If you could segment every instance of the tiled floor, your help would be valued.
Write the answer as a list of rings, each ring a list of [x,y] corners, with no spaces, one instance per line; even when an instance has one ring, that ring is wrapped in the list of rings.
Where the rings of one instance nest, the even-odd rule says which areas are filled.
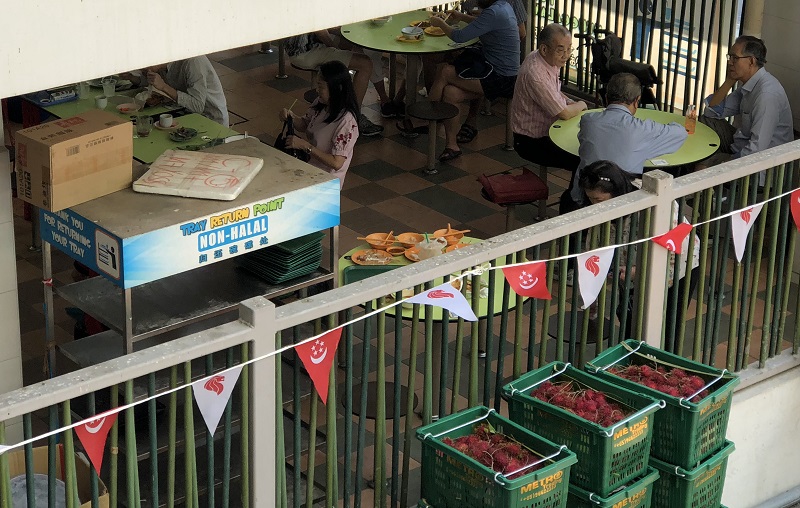
[[[488,238],[503,233],[505,226],[505,210],[483,199],[476,177],[483,173],[492,173],[522,166],[526,162],[514,153],[504,150],[504,107],[497,107],[494,115],[479,117],[479,134],[475,141],[462,147],[465,155],[447,164],[438,164],[439,174],[427,175],[422,171],[426,163],[427,135],[411,141],[399,135],[393,121],[383,121],[378,111],[375,91],[370,87],[363,112],[375,122],[384,125],[384,136],[360,139],[341,194],[340,248],[343,252],[361,243],[355,238],[376,231],[432,231],[448,224],[455,228],[470,229],[473,237]],[[294,111],[301,111],[304,106],[303,93],[311,87],[309,74],[287,66],[288,78],[278,80],[277,53],[263,54],[254,46],[213,54],[211,58],[225,88],[233,129],[253,135],[271,145],[281,126],[276,114],[279,108],[288,107],[297,99]],[[28,384],[44,379],[44,320],[41,278],[41,254],[31,250],[31,225],[23,217],[21,202],[15,201],[14,205],[24,382]],[[64,300],[55,298],[55,335],[57,344],[72,340],[73,320],[66,313]],[[550,217],[556,214],[558,197],[568,183],[569,173],[556,169],[547,176],[551,194],[548,211]],[[72,262],[65,256],[55,253],[53,263],[54,278],[63,284],[73,280]],[[518,207],[515,228],[532,223],[538,212],[535,204]],[[418,454],[416,449],[412,462],[417,469]],[[753,344],[758,344],[758,337],[753,337]],[[440,136],[439,145],[441,151],[443,140]]]

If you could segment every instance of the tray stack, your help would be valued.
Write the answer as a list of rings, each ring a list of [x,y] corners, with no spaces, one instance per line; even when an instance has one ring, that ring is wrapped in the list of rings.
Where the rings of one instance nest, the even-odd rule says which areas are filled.
[[[322,257],[322,248],[321,241],[324,236],[324,232],[316,232],[244,255],[239,258],[241,266],[271,284],[281,284],[295,278],[310,274],[319,268]]]

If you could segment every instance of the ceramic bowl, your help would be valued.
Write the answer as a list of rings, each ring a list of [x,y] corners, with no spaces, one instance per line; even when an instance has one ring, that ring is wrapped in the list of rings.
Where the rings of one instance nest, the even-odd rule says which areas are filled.
[[[424,240],[424,235],[417,233],[408,232],[397,235],[396,240],[402,244],[404,248],[410,248],[416,246],[416,244]]]
[[[394,236],[387,233],[372,233],[365,237],[368,244],[374,249],[385,250],[393,244],[395,240]]]
[[[379,27],[385,25],[391,18],[391,16],[386,16],[382,17],[379,17],[371,19],[370,21],[374,26],[378,26]]]
[[[409,39],[417,39],[421,38],[424,32],[422,28],[416,27],[412,27],[408,26],[401,29],[401,33],[404,38]]]

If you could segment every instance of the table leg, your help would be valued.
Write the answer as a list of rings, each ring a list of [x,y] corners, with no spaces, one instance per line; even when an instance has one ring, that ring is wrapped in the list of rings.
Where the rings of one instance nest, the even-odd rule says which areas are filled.
[[[394,53],[389,54],[389,88],[388,93],[389,99],[393,101],[395,97],[396,93],[396,79],[397,75],[396,62],[397,55]]]
[[[428,140],[428,146],[427,169],[425,173],[429,175],[437,174],[439,172],[436,168],[436,151],[437,129],[437,121],[433,120],[429,121]]]
[[[405,79],[406,87],[405,102],[407,107],[416,102],[417,98],[417,83],[419,67],[419,59],[416,55],[410,54],[406,56],[406,75]]]

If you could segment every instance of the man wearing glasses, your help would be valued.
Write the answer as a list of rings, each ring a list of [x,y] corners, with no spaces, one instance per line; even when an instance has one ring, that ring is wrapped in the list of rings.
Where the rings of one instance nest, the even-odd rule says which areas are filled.
[[[521,65],[514,91],[511,112],[511,124],[514,135],[514,147],[518,154],[525,159],[543,166],[564,168],[574,171],[579,163],[579,158],[566,152],[555,145],[548,135],[550,127],[556,119],[566,120],[576,116],[588,106],[582,101],[574,102],[562,93],[559,71],[569,60],[572,52],[571,41],[571,33],[562,25],[551,23],[543,28],[538,37],[538,50],[529,54]]]
[[[720,151],[705,163],[705,167],[721,163],[731,158],[736,158],[758,152],[793,140],[793,120],[789,102],[784,89],[778,80],[764,69],[767,50],[762,40],[752,36],[739,36],[727,55],[727,76],[723,84],[711,95],[705,99],[706,108],[700,120],[715,130],[720,138]],[[736,117],[738,128],[733,127],[725,118]],[[736,83],[741,84],[736,90],[730,93]]]

